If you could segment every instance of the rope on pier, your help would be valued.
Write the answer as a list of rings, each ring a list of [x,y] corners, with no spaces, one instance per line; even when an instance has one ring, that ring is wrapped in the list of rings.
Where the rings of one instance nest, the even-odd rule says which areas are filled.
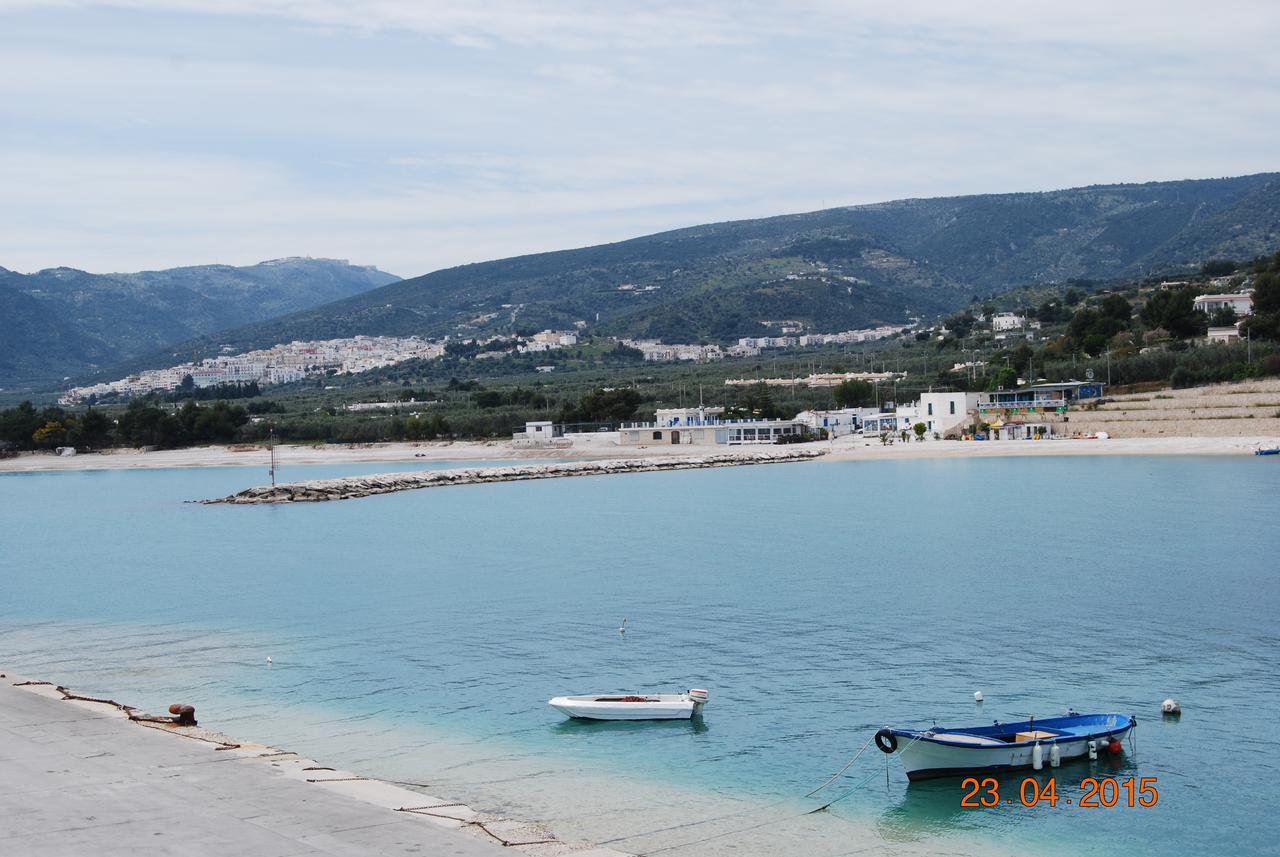
[[[241,744],[225,741],[196,734],[180,731],[176,728],[165,728],[166,725],[172,727],[172,721],[162,718],[130,717],[131,720],[141,726],[174,735],[217,745],[214,750],[222,750],[241,749]]]
[[[359,781],[365,781],[370,778],[356,775],[356,776],[331,778],[325,779],[314,779],[308,778],[305,782],[312,783],[329,783],[336,782]]]
[[[14,687],[45,685],[51,685],[53,682],[45,681],[28,680],[20,682],[13,684]]]
[[[534,845],[555,843],[559,841],[555,837],[526,841],[509,841],[490,830],[483,821],[465,821],[461,824],[477,827],[485,833],[497,841],[504,847],[517,847]]]
[[[491,830],[483,820],[464,820],[448,814],[433,812],[429,810],[456,807],[467,807],[462,803],[442,803],[418,807],[404,807],[398,808],[394,811],[434,817],[458,822],[461,826],[471,826],[476,827],[505,847],[518,847],[561,842],[553,836],[536,840],[518,841],[508,840]]]

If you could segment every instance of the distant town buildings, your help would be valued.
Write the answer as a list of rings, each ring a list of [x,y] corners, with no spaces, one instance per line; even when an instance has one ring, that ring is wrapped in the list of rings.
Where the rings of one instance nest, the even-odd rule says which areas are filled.
[[[189,377],[194,387],[202,388],[226,384],[256,383],[263,386],[298,381],[310,376],[329,373],[357,373],[413,359],[430,359],[443,354],[443,343],[412,337],[407,338],[358,336],[353,338],[302,342],[298,341],[233,356],[221,356],[161,369],[144,371],[119,380],[74,388],[66,392],[59,400],[61,404],[75,404],[89,399],[115,395],[124,397],[176,390]]]
[[[843,373],[817,373],[801,378],[754,378],[728,379],[723,383],[727,386],[751,386],[757,384],[764,384],[770,386],[791,386],[804,385],[812,387],[833,387],[850,380],[860,380],[875,383],[890,381],[903,377],[907,373],[879,372],[847,372]]]
[[[522,340],[517,346],[517,352],[522,353],[538,353],[575,345],[578,343],[578,335],[576,331],[565,331],[545,330]]]

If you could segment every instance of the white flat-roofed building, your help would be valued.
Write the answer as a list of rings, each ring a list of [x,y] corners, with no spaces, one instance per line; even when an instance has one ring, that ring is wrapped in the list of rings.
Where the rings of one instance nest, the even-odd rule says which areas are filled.
[[[707,420],[703,422],[687,422],[665,425],[659,422],[625,423],[619,431],[619,445],[624,446],[647,446],[693,444],[713,445],[773,444],[784,438],[801,436],[808,428],[796,420]]]
[[[806,410],[797,415],[796,421],[804,424],[816,433],[820,430],[825,430],[831,438],[850,435],[859,430],[864,412],[879,413],[874,409],[847,408],[834,410]]]
[[[693,426],[716,424],[723,422],[722,418],[724,407],[700,407],[689,408],[657,409],[655,416],[655,425],[666,427]]]
[[[897,413],[883,412],[862,416],[861,423],[861,432],[863,436],[868,437],[878,436],[882,433],[896,434],[899,430]]]
[[[1212,326],[1207,329],[1206,341],[1212,343],[1224,343],[1237,342],[1241,340],[1239,327],[1235,325],[1230,325],[1226,326]]]
[[[1222,309],[1230,307],[1239,316],[1245,316],[1251,314],[1252,308],[1252,294],[1238,293],[1236,294],[1206,294],[1197,296],[1194,300],[1194,309],[1210,314]]]
[[[929,433],[936,433],[943,435],[970,422],[977,409],[981,397],[980,393],[952,392],[930,392],[922,394],[916,407],[917,413],[917,421],[924,421]]]
[[[1026,321],[1025,317],[1011,312],[993,314],[991,321],[992,331],[999,332],[1021,329],[1025,327]]]

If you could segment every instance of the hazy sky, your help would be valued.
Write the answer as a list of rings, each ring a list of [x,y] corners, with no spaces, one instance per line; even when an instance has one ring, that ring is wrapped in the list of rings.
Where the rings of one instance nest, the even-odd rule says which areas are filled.
[[[1054,188],[1097,183],[1232,175],[1280,169],[1280,4],[1261,2],[933,2],[511,2],[507,0],[210,0],[67,2],[0,2],[0,266],[24,272],[62,264],[105,272],[216,262],[240,264],[288,255],[337,256],[409,276],[460,263],[620,239],[680,226],[905,197]]]

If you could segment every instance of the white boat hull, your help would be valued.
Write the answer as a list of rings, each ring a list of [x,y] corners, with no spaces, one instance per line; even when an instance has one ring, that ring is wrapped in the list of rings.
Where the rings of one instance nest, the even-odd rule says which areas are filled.
[[[684,694],[659,694],[642,697],[573,696],[556,697],[549,700],[549,705],[569,717],[577,719],[606,720],[668,720],[691,719],[702,705]]]

